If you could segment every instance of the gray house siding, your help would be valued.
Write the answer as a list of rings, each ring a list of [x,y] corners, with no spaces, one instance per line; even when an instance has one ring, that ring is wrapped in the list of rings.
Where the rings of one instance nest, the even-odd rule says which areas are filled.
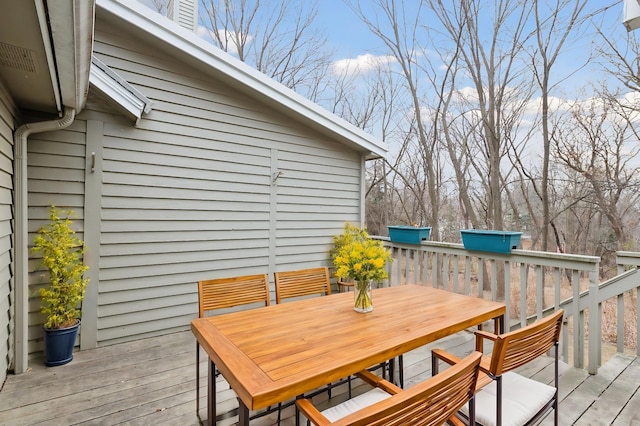
[[[13,217],[12,198],[13,185],[12,181],[13,173],[13,132],[15,128],[12,104],[0,82],[0,384],[5,381],[7,371],[13,360],[15,306],[14,305],[15,296],[12,288],[14,284],[11,266],[13,252],[12,223]]]
[[[362,161],[359,154],[301,125],[210,77],[178,63],[163,53],[102,27],[98,21],[96,32],[95,54],[105,63],[153,102],[153,110],[141,119],[137,126],[108,110],[103,102],[92,97],[75,122],[88,121],[87,152],[96,153],[96,169],[87,175],[86,188],[99,186],[99,190],[86,195],[99,218],[96,225],[89,216],[84,222],[100,229],[97,246],[87,248],[99,254],[97,278],[90,290],[95,291],[96,325],[83,321],[83,333],[90,334],[93,325],[97,345],[111,344],[186,329],[197,311],[197,280],[205,278],[261,273],[329,264],[328,253],[332,236],[340,231],[345,221],[359,222]],[[92,310],[91,303],[85,303],[84,309]]]

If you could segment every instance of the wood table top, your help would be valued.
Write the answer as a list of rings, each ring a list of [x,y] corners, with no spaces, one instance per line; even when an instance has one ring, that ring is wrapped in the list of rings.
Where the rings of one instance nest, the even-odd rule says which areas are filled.
[[[192,332],[234,390],[250,410],[255,410],[284,401],[424,345],[505,314],[505,304],[423,286],[405,285],[372,290],[374,311],[364,314],[353,311],[353,293],[341,293],[193,320],[191,324]]]

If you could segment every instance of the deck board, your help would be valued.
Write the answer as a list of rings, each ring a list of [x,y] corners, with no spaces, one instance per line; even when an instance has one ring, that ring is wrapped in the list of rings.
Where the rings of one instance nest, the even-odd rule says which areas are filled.
[[[195,340],[190,331],[178,333],[74,353],[74,361],[64,366],[46,368],[40,359],[31,360],[29,372],[19,375],[9,375],[0,393],[0,425],[12,426],[35,425],[143,425],[166,426],[199,424],[195,415]],[[562,363],[560,368],[560,425],[629,425],[640,407],[640,360],[632,356],[618,354],[601,367],[598,375],[591,376],[584,370],[572,368]],[[460,356],[466,355],[473,349],[473,334],[463,332],[410,352],[404,355],[405,386],[410,386],[431,376],[430,349],[440,347]],[[235,395],[222,378],[218,380],[218,403],[219,425],[228,426],[234,425],[238,419],[232,415],[237,406]],[[519,372],[549,384],[553,379],[553,365],[551,359],[542,357],[522,368]],[[320,407],[337,403],[348,397],[346,384],[333,390],[333,398],[329,401],[326,393],[318,394],[313,400]],[[206,356],[201,355],[201,411],[204,416],[206,402]],[[277,414],[273,414],[252,421],[252,425],[263,426],[275,424]],[[282,425],[294,425],[292,406],[283,411]],[[354,385],[354,394],[366,390],[365,386],[356,381]],[[542,425],[553,425],[552,419],[546,418]],[[232,412],[225,417],[222,412]]]

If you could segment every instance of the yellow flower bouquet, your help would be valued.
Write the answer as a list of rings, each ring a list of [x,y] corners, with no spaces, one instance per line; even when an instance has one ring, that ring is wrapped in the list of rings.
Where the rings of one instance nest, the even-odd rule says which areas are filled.
[[[334,263],[337,269],[336,274],[339,278],[344,279],[350,278],[356,280],[356,284],[355,304],[354,309],[359,312],[368,312],[372,310],[372,305],[370,285],[370,281],[380,281],[387,278],[386,262],[391,259],[391,255],[384,247],[381,241],[370,239],[365,230],[362,238],[356,238],[340,247],[334,258]]]

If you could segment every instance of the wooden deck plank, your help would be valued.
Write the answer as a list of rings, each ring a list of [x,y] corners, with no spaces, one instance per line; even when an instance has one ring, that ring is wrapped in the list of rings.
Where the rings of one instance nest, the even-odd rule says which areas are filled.
[[[640,421],[640,359],[634,358],[632,362],[612,385],[606,390],[604,395],[592,406],[599,412],[601,404],[608,404],[612,407],[616,407],[615,420],[611,423],[614,425],[622,425],[627,426],[631,424],[631,420],[638,414],[638,418]],[[620,407],[619,401],[624,401],[628,400],[627,404]]]
[[[606,425],[611,423],[604,422],[599,419],[594,423],[582,420],[592,405],[599,399],[602,394],[620,374],[623,371],[628,367],[632,360],[622,356],[615,356],[600,368],[597,375],[591,375],[587,377],[568,395],[560,401],[559,420],[559,424],[564,425],[582,424],[587,425]],[[548,417],[544,425],[550,424]],[[561,390],[563,386],[563,380],[560,381]],[[622,404],[624,401],[619,401],[615,404]]]
[[[45,367],[40,360],[32,360],[32,370],[22,375],[9,376],[0,393],[0,424],[4,426],[43,425],[118,425],[198,425],[195,409],[195,340],[190,331],[163,336],[76,353],[71,364],[52,368]],[[640,407],[640,360],[631,356],[617,355],[600,368],[598,376],[591,376],[585,371],[561,364],[560,389],[560,425],[606,425],[627,426]],[[463,332],[404,354],[405,386],[410,386],[431,376],[431,348],[440,347],[460,356],[468,354],[473,348],[473,333]],[[522,373],[548,383],[553,379],[553,365],[549,358],[541,358],[519,370]],[[218,414],[237,409],[237,398],[221,376],[218,380]],[[329,401],[326,393],[319,394],[313,399],[319,406],[332,405],[347,398],[347,384],[333,389],[333,398]],[[201,356],[201,410],[205,415],[207,363],[206,356]],[[276,425],[277,412],[251,422],[256,426]],[[294,426],[294,407],[289,407],[283,413],[282,426]],[[238,418],[232,414],[217,423],[223,426],[233,426]],[[357,380],[353,387],[354,394],[368,390]],[[551,426],[552,420],[548,418],[542,424]]]

